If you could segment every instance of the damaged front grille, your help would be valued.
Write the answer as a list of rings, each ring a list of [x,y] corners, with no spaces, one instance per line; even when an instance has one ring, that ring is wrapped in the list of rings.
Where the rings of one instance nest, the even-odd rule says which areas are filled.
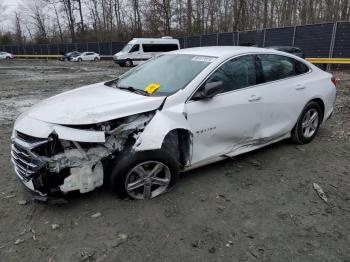
[[[75,129],[74,134],[80,132],[85,135],[89,134],[89,131],[95,130],[104,131],[105,141],[90,142],[81,142],[61,139],[56,132],[52,132],[48,138],[39,138],[15,131],[11,147],[11,158],[17,175],[25,186],[41,196],[51,197],[77,190],[82,193],[86,193],[102,185],[104,181],[104,171],[108,161],[115,158],[118,154],[124,150],[129,150],[154,115],[154,111],[130,116],[124,118],[87,126],[79,126],[69,127],[68,131]]]
[[[16,135],[11,146],[11,160],[14,165],[16,174],[23,180],[27,181],[45,165],[42,161],[39,156],[32,151],[37,147],[48,142],[48,139],[42,139],[29,136],[19,132],[16,132]]]

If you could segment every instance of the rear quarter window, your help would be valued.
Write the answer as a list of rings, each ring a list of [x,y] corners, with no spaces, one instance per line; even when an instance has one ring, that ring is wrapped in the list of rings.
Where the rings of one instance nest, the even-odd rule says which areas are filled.
[[[295,60],[295,70],[297,75],[300,75],[306,73],[310,71],[309,67],[302,62],[297,60]]]

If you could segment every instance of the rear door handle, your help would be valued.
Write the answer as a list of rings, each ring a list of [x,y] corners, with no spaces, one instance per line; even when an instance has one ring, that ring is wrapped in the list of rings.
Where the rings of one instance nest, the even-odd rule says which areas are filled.
[[[297,85],[298,86],[294,89],[298,90],[301,90],[306,89],[306,86],[301,84]]]
[[[250,102],[258,101],[261,100],[261,96],[252,95],[248,100]]]

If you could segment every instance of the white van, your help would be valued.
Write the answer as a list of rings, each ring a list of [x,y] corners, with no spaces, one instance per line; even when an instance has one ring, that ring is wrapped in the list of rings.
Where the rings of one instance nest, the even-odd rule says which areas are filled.
[[[179,40],[168,37],[163,37],[161,38],[135,38],[129,42],[120,52],[116,53],[113,57],[114,62],[121,66],[125,66],[130,67],[136,65],[153,57],[158,54],[159,54],[180,49]]]

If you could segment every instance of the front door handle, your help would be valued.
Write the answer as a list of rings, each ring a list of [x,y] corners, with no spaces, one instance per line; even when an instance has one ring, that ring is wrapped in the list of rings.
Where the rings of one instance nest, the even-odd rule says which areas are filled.
[[[261,96],[252,95],[248,100],[250,102],[258,101],[261,100]]]
[[[306,88],[306,86],[301,84],[298,84],[300,85],[296,85],[298,86],[294,89],[298,90],[302,90]]]

